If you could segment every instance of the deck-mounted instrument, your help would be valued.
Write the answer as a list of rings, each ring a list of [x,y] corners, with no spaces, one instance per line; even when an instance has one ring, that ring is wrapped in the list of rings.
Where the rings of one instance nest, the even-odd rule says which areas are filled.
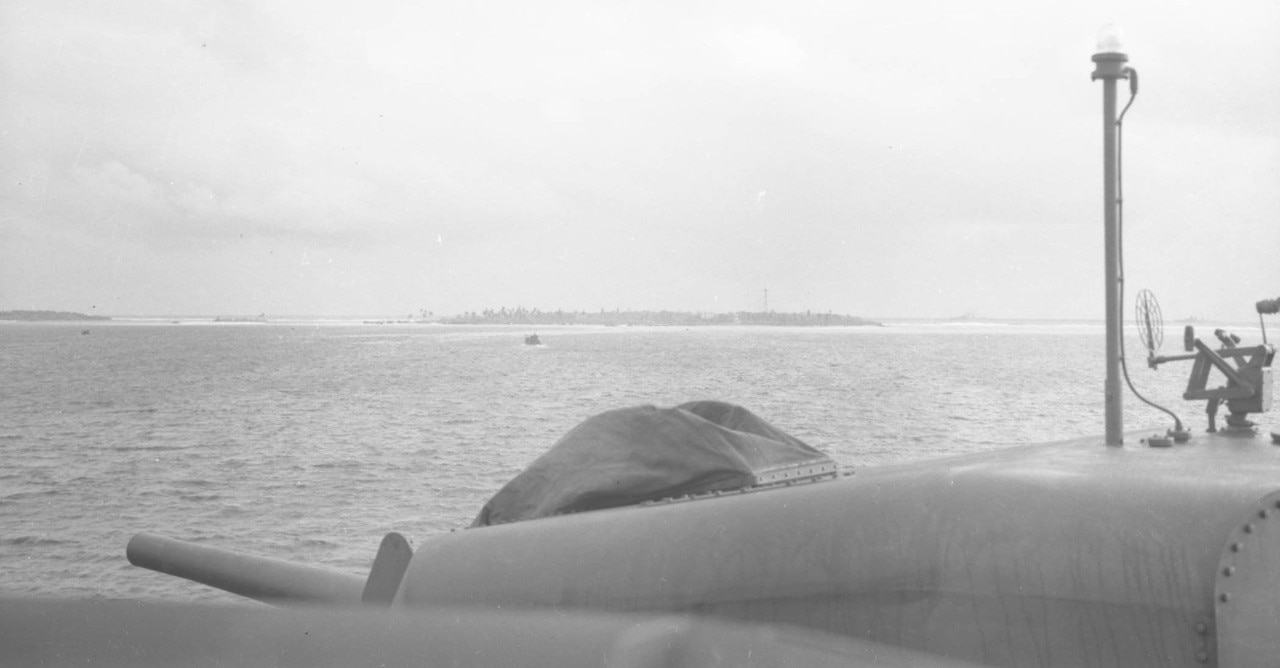
[[[1161,311],[1153,293],[1144,289],[1138,293],[1135,303],[1135,321],[1138,327],[1140,339],[1148,351],[1148,357],[1153,356],[1163,343],[1163,325]],[[1184,428],[1180,419],[1174,412],[1149,400],[1136,390],[1128,374],[1127,364],[1121,364],[1125,379],[1134,395],[1147,404],[1168,414],[1174,421],[1174,427],[1163,436],[1156,435],[1143,440],[1151,447],[1170,447],[1174,442],[1183,443],[1190,439],[1190,433]]]
[[[1221,346],[1216,350],[1197,337],[1193,325],[1187,325],[1184,331],[1184,349],[1187,354],[1168,356],[1155,355],[1161,341],[1158,306],[1147,290],[1139,297],[1138,318],[1141,338],[1148,349],[1148,365],[1153,369],[1166,362],[1193,360],[1193,365],[1183,399],[1205,401],[1209,432],[1217,431],[1216,416],[1220,405],[1225,403],[1229,413],[1226,418],[1227,430],[1252,430],[1254,423],[1248,419],[1249,414],[1269,411],[1272,403],[1272,365],[1275,355],[1275,346],[1266,343],[1265,326],[1262,330],[1263,343],[1251,346],[1241,346],[1242,338],[1222,329],[1215,329],[1214,334]],[[1259,315],[1280,312],[1280,299],[1257,301],[1256,308]],[[1219,371],[1222,384],[1209,388],[1210,380],[1215,370]]]

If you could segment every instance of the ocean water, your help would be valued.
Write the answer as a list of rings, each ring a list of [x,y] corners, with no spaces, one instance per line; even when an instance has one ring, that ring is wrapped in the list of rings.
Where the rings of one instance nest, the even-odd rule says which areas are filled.
[[[860,328],[670,327],[540,327],[541,346],[523,345],[530,328],[297,322],[259,324],[136,322],[0,325],[0,596],[72,598],[93,597],[230,602],[242,599],[127,564],[124,547],[133,534],[145,531],[364,575],[385,532],[400,531],[415,544],[436,534],[466,527],[490,495],[580,421],[599,412],[638,404],[672,405],[700,398],[738,403],[853,469],[1102,433],[1104,342],[1102,325],[904,325]],[[1151,371],[1139,362],[1130,369],[1139,388],[1198,426],[1200,409],[1178,399],[1189,367]],[[1127,396],[1126,426],[1164,430],[1168,420]]]

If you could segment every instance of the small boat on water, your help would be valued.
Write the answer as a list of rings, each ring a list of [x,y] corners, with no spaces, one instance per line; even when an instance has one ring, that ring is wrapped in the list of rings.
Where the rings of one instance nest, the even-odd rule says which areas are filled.
[[[1268,666],[1280,655],[1280,452],[1252,419],[1271,410],[1274,345],[1216,332],[1213,345],[1186,331],[1183,355],[1159,356],[1155,301],[1147,299],[1138,319],[1151,366],[1191,361],[1186,400],[1204,403],[1208,430],[1193,434],[1176,415],[1164,434],[1122,428],[1120,309],[1116,85],[1137,80],[1123,52],[1104,50],[1092,57],[1104,89],[1104,206],[1107,246],[1107,362],[1105,435],[842,473],[825,456],[736,405],[700,401],[668,409],[638,407],[609,412],[578,425],[479,509],[471,527],[423,539],[415,550],[399,532],[385,535],[367,578],[148,534],[136,534],[126,548],[129,562],[281,606],[283,610],[247,610],[110,601],[16,601],[0,606],[0,664],[200,665],[711,666]],[[1278,299],[1257,301],[1258,318],[1280,312]],[[1220,387],[1208,386],[1211,371],[1225,379]],[[1221,408],[1229,413],[1220,429],[1214,418]]]

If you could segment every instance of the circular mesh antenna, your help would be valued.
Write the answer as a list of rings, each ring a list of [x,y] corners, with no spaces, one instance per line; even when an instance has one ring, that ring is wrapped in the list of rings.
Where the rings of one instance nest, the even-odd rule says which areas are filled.
[[[1149,290],[1143,289],[1138,293],[1135,304],[1135,318],[1138,326],[1140,339],[1149,352],[1153,353],[1159,349],[1163,340],[1163,326],[1161,310],[1153,293]]]

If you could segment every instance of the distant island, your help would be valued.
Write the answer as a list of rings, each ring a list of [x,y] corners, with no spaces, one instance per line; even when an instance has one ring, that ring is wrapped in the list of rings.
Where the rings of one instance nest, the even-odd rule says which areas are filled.
[[[31,310],[15,310],[11,311],[0,311],[0,320],[37,322],[42,321],[109,321],[111,317],[88,315],[74,312]]]
[[[504,307],[497,310],[486,309],[478,313],[470,312],[455,316],[442,318],[438,321],[443,324],[466,325],[512,324],[525,325],[594,325],[617,326],[622,325],[683,326],[750,325],[783,326],[883,326],[882,323],[854,316],[806,311],[802,313],[757,312],[705,313],[666,311],[606,311],[602,308],[599,312],[527,309],[520,307],[509,309]]]

